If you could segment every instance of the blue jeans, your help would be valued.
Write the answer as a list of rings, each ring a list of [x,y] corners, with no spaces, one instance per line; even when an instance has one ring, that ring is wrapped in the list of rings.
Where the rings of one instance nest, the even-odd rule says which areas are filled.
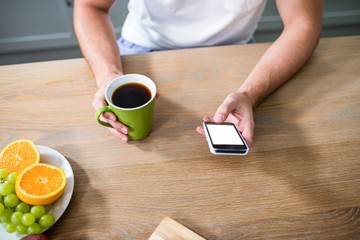
[[[121,55],[125,55],[138,54],[143,53],[156,51],[156,50],[144,47],[128,41],[121,37],[117,40],[118,46],[119,46]],[[250,41],[247,42],[248,44],[255,43],[255,39],[251,37]]]
[[[136,44],[128,41],[121,37],[117,40],[118,46],[119,46],[121,55],[126,55],[137,54],[154,51],[153,49],[147,48]]]

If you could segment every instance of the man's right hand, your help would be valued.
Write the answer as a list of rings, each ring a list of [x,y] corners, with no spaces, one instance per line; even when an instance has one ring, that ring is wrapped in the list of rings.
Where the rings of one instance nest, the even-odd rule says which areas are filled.
[[[110,112],[106,112],[102,114],[102,120],[107,122],[114,128],[109,128],[110,131],[117,137],[121,140],[125,142],[129,142],[128,132],[129,130],[127,126],[118,121],[116,115]],[[103,106],[104,106],[108,105],[105,99],[105,89],[107,85],[107,83],[111,81],[112,80],[109,80],[98,89],[94,96],[93,103],[94,108],[97,109]],[[115,75],[114,78],[116,77]]]

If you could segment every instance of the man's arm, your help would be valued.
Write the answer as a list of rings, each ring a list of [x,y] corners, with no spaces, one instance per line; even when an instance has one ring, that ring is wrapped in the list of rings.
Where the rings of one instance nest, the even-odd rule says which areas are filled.
[[[313,53],[318,43],[320,37],[322,22],[323,0],[293,0],[289,1],[285,0],[277,0],[276,2],[280,16],[284,25],[283,31],[279,38],[275,41],[262,57],[239,90],[248,94],[251,99],[253,107],[259,104],[261,100],[294,75],[305,63]]]
[[[123,74],[123,70],[118,46],[116,40],[111,21],[109,17],[109,11],[116,0],[77,0],[74,4],[74,25],[75,31],[80,47],[85,58],[93,72],[99,89],[94,96],[93,105],[96,109],[106,104],[104,96],[104,91],[107,83],[115,77]],[[127,127],[118,121],[115,115],[107,112],[103,114],[104,119],[111,124],[115,129],[109,128],[115,135],[124,141],[128,141],[128,136],[126,135],[128,131]]]
[[[123,74],[123,71],[121,63],[119,50],[113,30],[113,27],[109,17],[109,11],[115,1],[113,0],[81,0],[75,1],[74,8],[74,26],[76,35],[81,49],[84,56],[91,68],[95,76],[98,86],[101,87],[107,79],[111,78],[115,75],[119,75]]]
[[[276,0],[277,6],[284,25],[284,29],[279,37],[267,50],[256,65],[247,78],[237,91],[229,95],[219,107],[215,113],[214,120],[216,122],[230,121],[235,123],[249,145],[252,146],[254,126],[253,110],[264,98],[289,79],[301,68],[313,53],[318,43],[321,31],[322,23],[323,0]],[[202,133],[202,129],[198,128],[198,132]]]

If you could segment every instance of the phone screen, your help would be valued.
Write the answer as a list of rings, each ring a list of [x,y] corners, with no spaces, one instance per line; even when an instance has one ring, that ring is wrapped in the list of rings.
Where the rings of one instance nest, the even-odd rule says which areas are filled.
[[[244,145],[244,144],[237,131],[234,125],[226,124],[220,124],[208,124],[207,126],[211,140],[214,145]]]
[[[244,155],[248,153],[248,148],[246,144],[241,135],[233,123],[229,123],[227,122],[219,124],[212,122],[204,122],[204,128],[206,135],[209,147],[211,152],[215,154],[240,154]]]

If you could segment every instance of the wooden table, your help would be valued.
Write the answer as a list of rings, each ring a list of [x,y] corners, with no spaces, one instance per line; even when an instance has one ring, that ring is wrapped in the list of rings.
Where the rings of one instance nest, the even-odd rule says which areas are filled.
[[[247,156],[215,156],[210,153],[205,139],[195,132],[195,128],[202,123],[202,117],[213,113],[227,95],[239,86],[269,45],[268,43],[168,51],[123,57],[125,72],[146,74],[156,82],[160,96],[157,100],[153,132],[147,139],[127,144],[121,142],[96,122],[92,101],[96,88],[92,73],[83,59],[44,62],[0,67],[0,147],[15,139],[26,138],[33,140],[36,144],[51,147],[64,155],[72,166],[75,177],[75,189],[69,206],[62,217],[47,233],[53,239],[148,239],[163,218],[167,216],[172,218],[207,239],[360,239],[360,36],[322,39],[313,57],[300,72],[263,102],[255,111],[256,126],[253,147]]]

